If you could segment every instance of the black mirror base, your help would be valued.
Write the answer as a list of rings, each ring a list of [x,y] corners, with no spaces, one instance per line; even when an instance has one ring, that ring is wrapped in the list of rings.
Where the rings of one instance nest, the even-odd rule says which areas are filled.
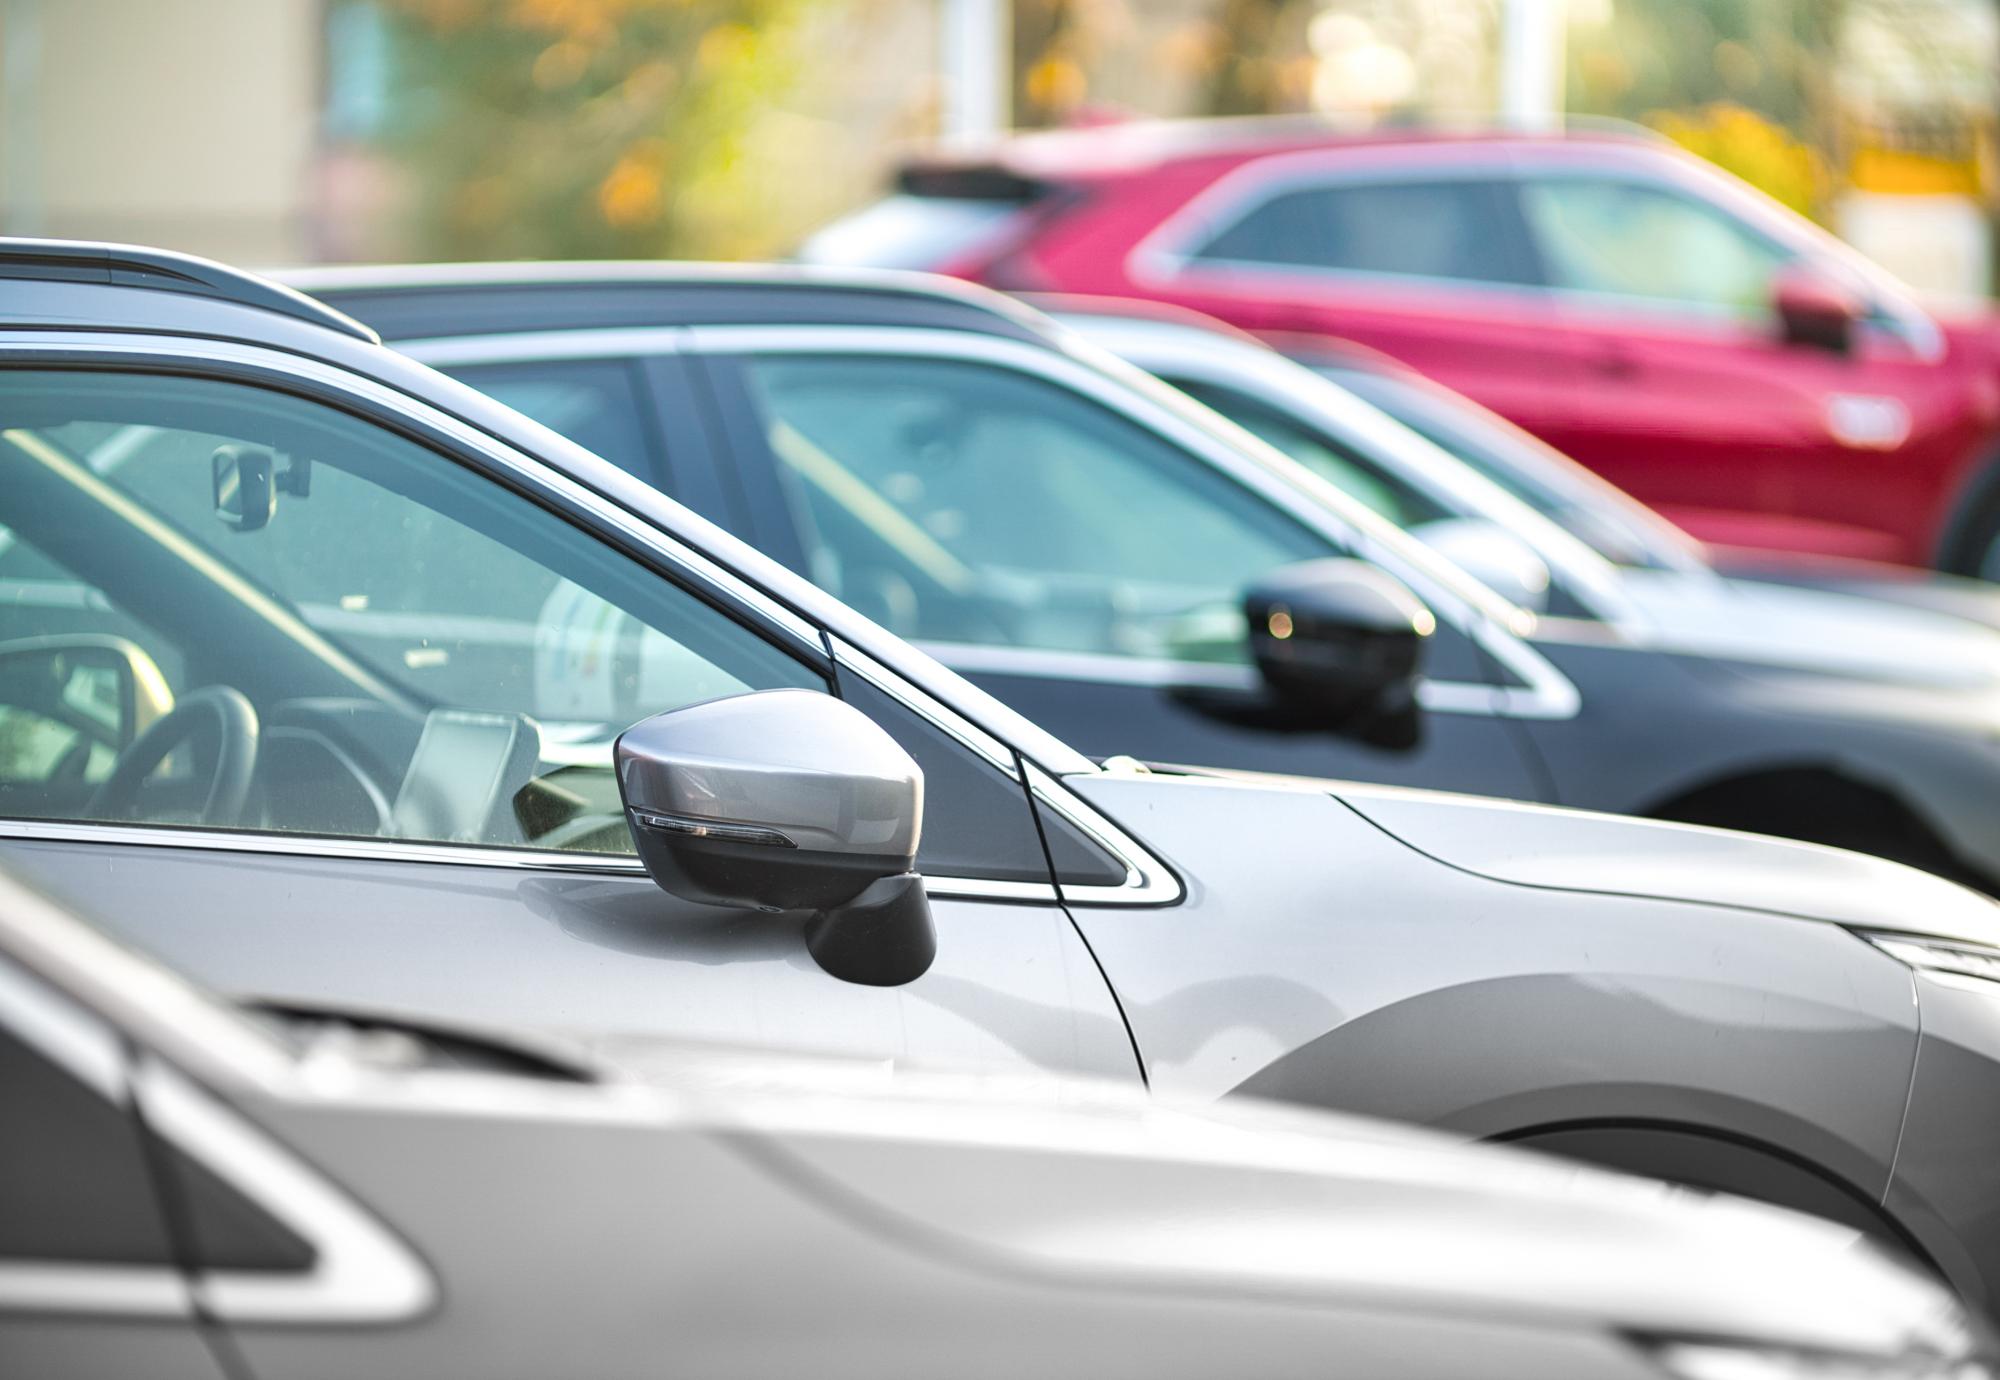
[[[929,970],[936,955],[936,937],[921,876],[913,872],[879,878],[845,904],[818,912],[804,929],[805,942],[812,957],[831,976],[861,985],[898,986],[916,980]]]

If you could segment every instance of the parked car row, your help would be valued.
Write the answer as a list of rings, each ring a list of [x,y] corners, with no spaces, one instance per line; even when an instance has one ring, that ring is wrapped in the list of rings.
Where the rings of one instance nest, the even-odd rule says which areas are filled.
[[[1410,127],[1341,132],[1315,120],[1132,123],[1028,135],[969,152],[928,157],[905,168],[894,195],[819,233],[803,251],[812,261],[930,269],[1009,289],[1136,297],[1189,307],[1251,330],[1311,363],[1360,345],[1385,353],[1506,416],[1654,506],[1706,541],[1927,567],[1990,577],[2000,573],[2000,334],[1992,315],[1928,308],[1885,272],[1794,212],[1646,131],[1597,126],[1538,133]]]
[[[2000,1298],[2000,1174],[1990,1150],[2000,1071],[1995,903],[1939,875],[1804,843],[1517,802],[1649,805],[1648,786],[1774,761],[1908,795],[1929,839],[1882,819],[1853,841],[1984,885],[1993,630],[1884,602],[1810,591],[1659,592],[1415,429],[1258,347],[1185,324],[1048,318],[981,290],[885,274],[555,266],[297,273],[294,290],[185,257],[122,247],[0,240],[0,868],[90,919],[86,927],[12,882],[0,887],[0,1054],[38,1114],[0,1130],[0,1353],[36,1357],[42,1373],[401,1373],[693,1373],[1323,1370],[1331,1354],[1380,1374],[1983,1376],[1993,1359],[1980,1311]],[[1799,607],[1900,653],[1835,656],[1701,635],[1700,597]],[[1077,335],[1079,325],[1172,379],[1175,338],[1241,371],[1201,388],[1283,377],[1234,423]],[[1325,1117],[1328,1110],[1384,1116],[1793,1209],[1690,1199],[1505,1152]],[[1506,546],[1522,578],[1506,597],[1460,567]],[[926,1080],[901,1065],[974,1065],[1013,1076]],[[805,1067],[715,1044],[875,1062]]]

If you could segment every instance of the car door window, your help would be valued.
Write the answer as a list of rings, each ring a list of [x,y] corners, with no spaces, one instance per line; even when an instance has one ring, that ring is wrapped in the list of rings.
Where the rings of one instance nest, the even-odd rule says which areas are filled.
[[[1564,177],[1527,181],[1521,188],[1522,209],[1553,287],[1573,291],[1666,301],[1745,314],[1767,311],[1775,272],[1789,257],[1785,250],[1713,206],[1665,188],[1610,178]]]
[[[653,482],[640,388],[631,361],[614,359],[544,360],[452,366],[446,372],[648,482]]]
[[[1346,182],[1302,187],[1270,195],[1193,252],[1194,260],[1506,284],[1527,284],[1534,278],[1515,236],[1504,187],[1494,180],[1468,178],[1382,182]]]
[[[0,580],[27,573],[56,587],[32,608],[0,603],[0,651],[24,634],[89,638],[136,625],[166,655],[148,658],[174,698],[248,705],[252,733],[202,717],[187,738],[116,800],[49,794],[23,813],[593,851],[629,849],[610,764],[614,736],[644,716],[730,693],[782,686],[828,689],[824,678],[738,622],[530,501],[394,432],[300,398],[218,381],[91,372],[0,372],[0,519],[17,543],[0,555]],[[255,766],[236,818],[212,818],[225,763],[248,756]],[[235,495],[218,511],[217,466],[238,477]]]
[[[1011,369],[966,361],[881,356],[767,356],[753,360],[745,370],[779,468],[790,482],[815,579],[896,631],[922,639],[1125,656],[1247,660],[1238,602],[1246,585],[1282,565],[1336,553],[1325,539],[1157,436],[1075,392]]]

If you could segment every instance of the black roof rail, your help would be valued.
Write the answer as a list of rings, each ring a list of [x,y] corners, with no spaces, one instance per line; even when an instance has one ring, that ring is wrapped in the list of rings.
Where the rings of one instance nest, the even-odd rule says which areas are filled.
[[[347,315],[286,286],[200,257],[150,248],[97,242],[0,237],[0,279],[34,279],[148,288],[211,298],[292,317],[371,343],[381,343],[376,332]]]

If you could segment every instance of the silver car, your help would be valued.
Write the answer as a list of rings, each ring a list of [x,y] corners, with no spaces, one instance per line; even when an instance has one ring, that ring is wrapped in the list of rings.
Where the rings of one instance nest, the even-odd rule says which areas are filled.
[[[1993,902],[1942,880],[1861,856],[1719,832],[1324,780],[1187,775],[1091,761],[820,590],[611,464],[380,344],[350,320],[260,280],[176,256],[98,246],[0,245],[0,654],[0,861],[218,990],[277,1012],[373,1007],[408,1018],[791,1047],[874,1059],[1094,1074],[1196,1100],[1240,1091],[1421,1122],[1776,1201],[1845,1222],[1920,1255],[1977,1301],[2000,1288],[2000,1181],[1991,1108],[2000,1103],[2000,932]],[[1274,658],[1308,679],[1360,624],[1318,616],[1296,621]],[[1364,566],[1319,566],[1362,613],[1410,610]]]
[[[44,1380],[305,1380],[309,1377],[918,1377],[1325,1375],[1329,1364],[1382,1380],[1433,1376],[1686,1380],[1977,1380],[1989,1376],[1987,1336],[1935,1285],[1838,1229],[1744,1203],[1668,1199],[1668,1190],[1366,1123],[1256,1109],[1179,1111],[1117,1089],[884,1071],[670,1047],[620,1048],[625,1067],[466,1036],[337,1019],[247,1020],[1,877],[0,884],[0,1351],[9,1373]]]

